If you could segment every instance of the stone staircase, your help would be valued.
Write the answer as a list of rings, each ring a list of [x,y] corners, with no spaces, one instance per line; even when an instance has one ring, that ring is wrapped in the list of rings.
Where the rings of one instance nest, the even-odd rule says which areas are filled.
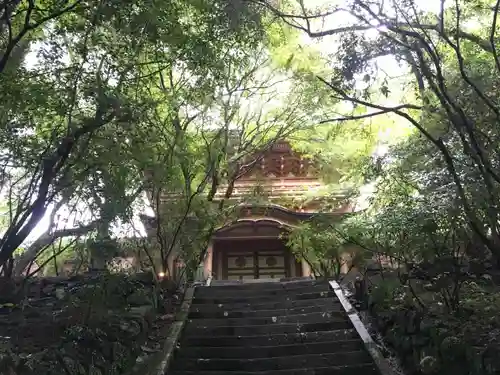
[[[198,287],[195,291],[187,321],[168,371],[168,375],[354,375],[381,375],[378,369],[338,298],[327,282],[306,280],[241,284],[215,285],[208,287]]]

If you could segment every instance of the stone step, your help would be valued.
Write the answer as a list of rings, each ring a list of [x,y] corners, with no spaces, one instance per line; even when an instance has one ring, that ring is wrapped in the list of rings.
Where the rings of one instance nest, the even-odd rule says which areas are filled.
[[[248,311],[270,310],[285,309],[291,309],[303,307],[331,305],[337,305],[341,307],[340,301],[336,297],[323,297],[315,299],[294,300],[274,301],[270,301],[262,303],[257,302],[253,303],[215,304],[195,304],[191,305],[190,312],[215,313],[213,312]]]
[[[182,334],[186,337],[197,335],[198,336],[206,335],[211,337],[218,336],[238,336],[265,335],[285,333],[304,333],[335,330],[352,328],[352,323],[348,320],[342,321],[331,321],[313,322],[302,324],[292,323],[268,325],[225,326],[210,326],[204,327],[187,324]]]
[[[339,300],[326,282],[307,280],[284,282],[261,282],[251,284],[230,282],[223,286],[200,287],[196,289],[186,324],[167,374],[174,375],[377,375],[381,375]]]
[[[323,322],[347,322],[348,318],[345,313],[340,312],[315,312],[303,314],[262,317],[231,318],[223,319],[191,319],[186,323],[191,327],[207,327],[226,326],[230,327],[237,326],[255,326],[266,325],[287,324],[291,323],[295,324],[299,324]]]
[[[371,363],[372,359],[368,353],[362,349],[358,351],[344,352],[340,355],[336,353],[322,354],[313,354],[299,355],[284,357],[272,357],[252,359],[195,359],[180,361],[174,361],[172,365],[172,370],[193,371],[259,371],[263,371],[306,368],[315,367],[343,366],[355,364]]]
[[[222,336],[214,337],[204,336],[200,335],[182,336],[178,346],[183,347],[235,347],[276,346],[283,345],[304,344],[322,342],[354,340],[360,339],[354,328],[334,330],[318,332],[300,333],[295,332],[291,334],[284,333],[261,335]]]
[[[281,284],[276,285],[276,288],[259,288],[245,289],[221,287],[208,287],[202,286],[196,288],[194,295],[195,298],[233,297],[234,296],[242,297],[260,295],[273,295],[314,292],[317,291],[325,291],[329,290],[329,286],[326,282],[311,281],[310,282],[292,283],[288,286]]]
[[[313,305],[308,301],[307,306],[285,309],[259,310],[236,310],[227,311],[223,308],[219,308],[201,311],[190,311],[188,317],[190,319],[219,319],[242,318],[284,316],[289,315],[304,314],[314,312],[330,312],[341,315],[346,313],[345,312],[341,304],[337,301],[323,299],[324,304]]]
[[[238,304],[253,304],[267,302],[279,302],[293,299],[294,301],[324,298],[335,298],[335,295],[333,291],[326,289],[327,290],[307,293],[296,294],[264,295],[254,295],[250,297],[214,297],[216,298],[207,297],[193,298],[192,304],[196,306],[202,304],[227,304],[231,305]]]
[[[306,283],[304,284],[320,281],[307,277],[298,277],[296,278],[274,279],[242,280],[244,281],[236,280],[211,280],[210,288],[238,289],[242,290],[251,289],[270,289],[278,287],[278,288],[287,287],[288,285],[295,284]]]
[[[290,369],[281,370],[261,371],[254,372],[244,371],[175,371],[170,374],[173,375],[381,375],[375,365],[371,364],[356,364],[358,365],[314,368]]]
[[[175,357],[187,360],[190,358],[200,358],[207,359],[211,358],[226,359],[241,359],[245,358],[250,359],[254,358],[277,357],[311,354],[336,353],[364,350],[364,345],[361,339],[356,340],[334,341],[303,343],[289,345],[273,346],[230,347],[181,347],[175,352]]]

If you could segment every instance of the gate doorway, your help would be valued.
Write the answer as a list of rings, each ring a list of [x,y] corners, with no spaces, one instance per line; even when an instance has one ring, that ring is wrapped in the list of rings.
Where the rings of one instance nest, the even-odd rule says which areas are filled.
[[[213,270],[219,270],[215,272],[215,278],[221,280],[277,279],[302,276],[302,269],[301,264],[296,261],[293,255],[282,240],[278,239],[268,239],[264,240],[254,239],[248,239],[244,240],[219,241],[214,244]]]

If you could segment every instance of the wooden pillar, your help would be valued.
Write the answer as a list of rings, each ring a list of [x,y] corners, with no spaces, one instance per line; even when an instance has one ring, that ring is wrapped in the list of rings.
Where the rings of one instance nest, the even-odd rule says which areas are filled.
[[[304,260],[302,260],[302,276],[307,277],[312,275],[311,269],[308,263]]]
[[[348,254],[344,253],[341,258],[342,259],[342,263],[340,271],[341,274],[347,274],[349,270],[350,264],[351,263],[350,258]]]
[[[203,275],[205,279],[205,280],[210,276],[212,275],[213,259],[213,243],[214,242],[210,241],[207,248],[203,264],[204,272],[203,270]]]

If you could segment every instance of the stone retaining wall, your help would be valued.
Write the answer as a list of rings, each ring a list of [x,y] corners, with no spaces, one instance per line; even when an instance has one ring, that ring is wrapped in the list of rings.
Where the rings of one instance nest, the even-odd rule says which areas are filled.
[[[157,340],[158,331],[170,324],[179,299],[172,289],[165,285],[157,285],[151,274],[138,274],[134,276],[101,274],[97,275],[80,275],[73,277],[57,277],[10,282],[9,289],[3,288],[4,293],[0,294],[0,374],[19,375],[43,374],[49,375],[72,374],[115,375],[124,373],[135,365],[137,358],[142,358],[161,348],[148,347],[148,342]]]

